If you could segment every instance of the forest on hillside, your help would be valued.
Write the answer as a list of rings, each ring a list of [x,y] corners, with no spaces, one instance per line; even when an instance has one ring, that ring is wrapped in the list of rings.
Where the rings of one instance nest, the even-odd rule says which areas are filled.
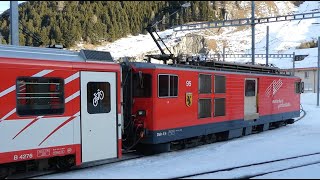
[[[28,1],[19,5],[19,35],[20,45],[27,46],[43,46],[59,44],[67,48],[73,46],[77,43],[83,41],[87,43],[96,44],[106,41],[111,42],[128,35],[146,34],[146,28],[148,24],[153,24],[158,21],[161,21],[157,27],[158,30],[163,30],[172,26],[195,21],[210,21],[222,19],[223,15],[223,8],[218,8],[225,2],[221,1],[188,1],[192,6],[185,8],[178,9],[187,1]],[[10,42],[9,37],[10,26],[9,15],[9,9],[0,15],[0,31],[3,37],[2,43],[7,44]],[[178,12],[168,18],[168,16],[178,10]]]

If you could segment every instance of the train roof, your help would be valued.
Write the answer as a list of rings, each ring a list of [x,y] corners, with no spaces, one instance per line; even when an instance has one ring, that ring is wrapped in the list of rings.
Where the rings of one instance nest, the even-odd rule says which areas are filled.
[[[279,68],[271,67],[267,67],[259,65],[252,65],[237,63],[226,62],[214,61],[210,61],[205,64],[201,65],[197,65],[175,64],[159,64],[143,62],[131,62],[132,65],[136,68],[157,69],[173,69],[194,70],[201,70],[229,72],[241,73],[262,74],[269,75],[288,76],[292,76],[289,74],[284,74]]]
[[[4,45],[0,45],[0,59],[1,57],[12,58],[17,58],[37,60],[45,60],[64,61],[79,62],[94,61],[107,62],[111,62],[115,63],[110,53],[110,52],[103,51],[85,50],[80,50],[80,52],[73,51],[60,49],[50,48],[33,47],[27,46]]]

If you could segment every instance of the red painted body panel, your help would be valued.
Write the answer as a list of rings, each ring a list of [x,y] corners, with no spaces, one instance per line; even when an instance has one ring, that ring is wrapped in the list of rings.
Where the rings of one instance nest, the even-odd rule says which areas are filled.
[[[17,77],[25,76],[29,77],[44,70],[54,70],[43,77],[56,77],[65,79],[81,71],[108,72],[116,72],[117,93],[117,117],[121,110],[121,68],[119,64],[111,63],[89,62],[56,61],[21,59],[0,57],[0,76],[2,77],[0,89],[0,93],[4,93],[0,97],[0,118],[7,117],[2,120],[33,119],[36,121],[40,121],[43,119],[36,119],[38,116],[20,116],[15,112],[16,104],[16,89],[8,91],[11,87],[15,87]],[[26,160],[46,158],[70,154],[76,154],[76,164],[81,165],[81,144],[72,145],[72,144],[59,147],[49,147],[43,148],[52,150],[58,148],[70,148],[73,150],[67,153],[55,155],[51,153],[50,156],[40,157],[34,156],[27,159],[20,159],[22,160]],[[65,103],[65,109],[64,113],[60,115],[44,116],[44,118],[55,117],[63,117],[72,116],[79,112],[80,112],[80,95],[70,101]],[[26,149],[24,150],[0,153],[0,164],[12,162],[17,162],[13,159],[13,155],[20,155],[33,153],[36,154],[39,149]],[[78,92],[80,92],[80,78],[78,77],[64,86],[65,99]],[[32,126],[34,122],[28,123],[28,125],[16,132],[16,136],[18,136]],[[118,138],[118,157],[121,158],[121,137]],[[52,131],[47,132],[48,138],[59,129],[52,129]],[[58,127],[61,128],[64,124],[62,124]],[[74,119],[69,120],[65,124]],[[120,118],[117,122],[121,122]],[[1,127],[1,121],[0,122]]]
[[[134,98],[133,114],[138,110],[143,109],[147,111],[146,117],[141,118],[145,123],[146,128],[153,131],[192,126],[211,123],[235,120],[240,120],[244,118],[244,98],[245,78],[258,78],[258,112],[260,116],[296,111],[300,111],[300,94],[295,93],[295,86],[294,82],[298,82],[301,80],[297,77],[268,75],[258,74],[221,72],[217,71],[208,71],[189,69],[190,70],[174,68],[158,68],[154,69],[142,68],[137,68],[136,71],[141,71],[144,73],[150,73],[152,76],[152,98]],[[212,99],[217,98],[226,98],[226,116],[213,117],[214,105],[212,101],[212,117],[198,119],[198,98],[208,98]],[[212,92],[214,92],[214,75],[222,75],[226,77],[226,93],[220,94],[215,93],[205,94],[198,94],[198,78],[199,74],[212,74]],[[178,97],[158,98],[158,74],[171,74],[178,75]],[[282,82],[282,85],[278,91],[272,96],[266,96],[266,89],[271,85],[274,80],[278,82],[279,78]],[[192,93],[192,104],[189,108],[186,104],[186,93]],[[186,86],[186,81],[191,81],[191,86]]]
[[[70,74],[81,71],[109,72],[117,72],[117,96],[118,105],[117,110],[120,114],[121,110],[121,105],[120,101],[121,97],[121,69],[119,64],[111,63],[89,62],[82,62],[60,61],[34,60],[26,59],[6,58],[0,57],[0,65],[1,69],[3,68],[0,73],[1,77],[5,77],[2,82],[0,88],[0,92],[10,87],[5,86],[11,84],[16,80],[17,76],[31,76],[39,72],[39,70],[49,69],[61,72],[60,75],[66,76],[66,73],[70,73]],[[57,74],[53,75],[47,75],[47,77],[61,77]]]
[[[22,161],[36,159],[43,159],[58,156],[63,156],[72,154],[76,154],[80,152],[81,145],[80,144],[77,144],[73,145],[59,146],[47,148],[32,149],[20,151],[15,151],[3,153],[0,153],[1,164],[2,163],[6,163]],[[80,166],[81,163],[77,157],[76,160],[76,164]]]
[[[10,77],[10,80],[9,80],[2,84],[2,87],[8,88],[14,85],[15,87],[16,80],[18,77],[27,76],[32,76],[34,74],[32,69],[31,71],[25,67],[21,66],[22,69],[24,69],[23,71],[19,71],[8,69],[2,69],[0,75],[5,74]],[[1,118],[11,111],[15,108],[16,108],[16,92],[15,90],[0,98],[2,99],[1,100],[0,105],[1,108],[0,115]],[[63,114],[59,115],[55,115],[54,117],[71,116],[80,111],[80,98],[78,97],[65,104],[65,111]],[[64,93],[65,99],[78,91],[79,91],[79,84],[80,82],[78,77],[77,79],[70,82],[70,83],[66,84],[64,89],[65,89]],[[58,77],[64,79],[65,79],[77,72],[76,71],[64,70],[65,71],[60,70],[56,70],[42,77]],[[16,113],[14,113],[5,120],[16,119],[24,119],[27,117],[25,116],[20,116]],[[28,118],[35,118],[38,116],[28,116]],[[41,71],[40,67],[38,67],[37,72]],[[54,116],[45,116],[48,117],[52,117]]]

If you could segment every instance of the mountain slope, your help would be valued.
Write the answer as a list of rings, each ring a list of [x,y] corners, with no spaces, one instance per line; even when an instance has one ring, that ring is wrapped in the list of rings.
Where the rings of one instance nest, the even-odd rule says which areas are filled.
[[[269,26],[269,53],[280,53],[291,54],[295,51],[296,54],[310,54],[304,61],[296,62],[296,67],[314,66],[315,52],[315,48],[307,50],[299,50],[295,48],[300,45],[300,43],[317,39],[317,37],[320,33],[320,26],[312,23],[320,23],[318,18],[311,19],[288,21],[256,25],[255,35],[255,53],[265,53],[266,41],[266,26]],[[226,49],[226,53],[251,53],[251,27],[240,26],[242,27],[227,27],[219,29],[210,29],[190,31],[185,31],[175,32],[171,29],[159,32],[158,33],[161,37],[165,37],[164,40],[166,44],[174,53],[183,52],[194,54],[200,52],[192,52],[188,47],[195,46],[191,43],[194,41],[197,45],[201,44],[201,38],[204,38],[203,48],[206,48],[207,52],[212,54],[221,53],[224,45]],[[156,53],[160,53],[157,47],[150,35],[141,35],[137,36],[129,36],[104,46],[95,47],[98,50],[110,51],[115,59],[126,56],[133,57],[137,60],[142,60],[145,54]],[[304,13],[318,11],[320,5],[319,1],[306,1],[297,7],[290,2],[275,1],[272,9],[267,5],[265,1],[256,6],[256,17],[267,17],[280,15]],[[269,58],[269,62],[281,68],[292,68],[292,59],[275,59]],[[230,61],[251,62],[251,59],[239,59],[226,59],[226,61]],[[265,63],[265,59],[256,59],[256,63]],[[245,17],[250,17],[251,13],[247,13]],[[251,10],[248,5],[245,9]],[[181,41],[185,40],[184,45]],[[197,50],[202,49],[198,47]]]
[[[136,35],[140,33],[146,33],[145,27],[150,23],[164,19],[166,20],[159,24],[158,28],[162,30],[169,26],[194,21],[205,21],[211,19],[217,20],[221,18],[221,11],[218,5],[220,1],[190,1],[191,7],[187,9],[183,9],[168,19],[165,18],[187,1],[27,1],[19,5],[19,11],[20,45],[29,46],[43,46],[57,44],[63,45],[68,48],[79,42],[84,42],[94,44],[98,44],[102,42],[111,42],[129,34]],[[4,36],[3,43],[9,43],[9,9],[0,15],[0,33]]]

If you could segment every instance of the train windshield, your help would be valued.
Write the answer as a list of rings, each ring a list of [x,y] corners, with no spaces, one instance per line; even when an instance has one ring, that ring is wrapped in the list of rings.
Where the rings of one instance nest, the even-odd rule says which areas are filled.
[[[141,72],[137,73],[134,73],[133,76],[133,97],[139,97],[146,98],[151,97],[151,86],[152,82],[151,80],[151,76],[150,74],[146,74]]]

